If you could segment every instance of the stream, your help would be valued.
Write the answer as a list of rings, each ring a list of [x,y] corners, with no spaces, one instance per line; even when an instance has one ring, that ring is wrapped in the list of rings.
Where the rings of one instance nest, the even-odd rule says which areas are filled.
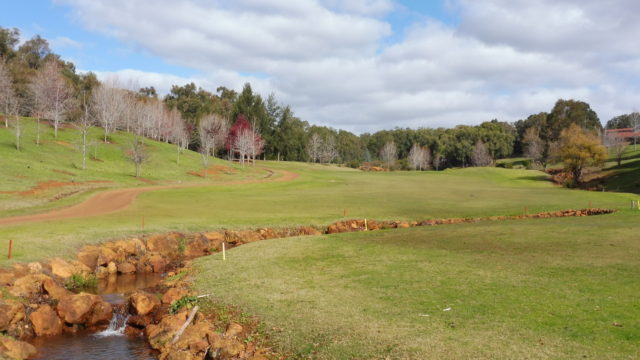
[[[141,360],[155,360],[157,354],[149,346],[145,339],[139,336],[128,336],[124,333],[128,316],[123,310],[123,306],[114,306],[114,315],[108,327],[104,330],[97,332],[91,332],[86,329],[73,334],[66,334],[50,337],[36,337],[30,341],[38,349],[38,355],[33,359],[48,360],[118,360],[122,359]],[[99,281],[96,294],[102,296],[104,300],[114,305],[121,305],[125,303],[128,295],[137,290],[156,286],[162,279],[162,274],[137,274],[116,276]]]

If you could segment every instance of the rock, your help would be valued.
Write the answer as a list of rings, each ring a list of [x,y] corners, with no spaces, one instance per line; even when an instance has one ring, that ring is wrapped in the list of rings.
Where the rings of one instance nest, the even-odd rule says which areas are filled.
[[[240,341],[231,339],[227,339],[224,346],[221,349],[220,355],[222,359],[229,359],[238,357],[244,350],[244,345]]]
[[[77,256],[79,261],[91,269],[95,269],[97,265],[98,258],[100,254],[100,248],[97,246],[85,246],[78,252]]]
[[[114,262],[118,260],[118,254],[112,250],[106,247],[100,247],[97,259],[97,265],[102,266],[108,265],[109,263]]]
[[[165,255],[171,255],[176,256],[179,252],[179,248],[178,239],[183,237],[179,234],[175,233],[170,233],[172,234],[154,235],[147,239],[147,250],[150,252],[156,252]]]
[[[91,313],[88,320],[87,319],[86,325],[91,326],[104,324],[108,324],[111,320],[113,316],[113,308],[111,304],[99,298],[94,304],[92,308]]]
[[[0,354],[1,354],[11,359],[16,359],[18,360],[27,359],[34,356],[37,352],[36,348],[32,345],[25,342],[15,340],[9,337],[4,336],[0,336]]]
[[[169,263],[170,262],[161,255],[162,254],[156,253],[147,253],[142,257],[138,263],[137,268],[137,273],[152,273],[150,272],[160,273],[164,272]]]
[[[55,281],[50,278],[43,281],[43,289],[52,299],[57,300],[62,299],[60,298],[73,294],[65,288],[60,285]]]
[[[39,336],[51,336],[60,334],[62,331],[62,323],[60,319],[56,313],[51,306],[47,305],[43,305],[35,311],[30,314],[29,318],[32,324],[36,335]]]
[[[16,324],[25,318],[25,310],[23,304],[15,300],[11,300],[7,299],[0,303],[0,332],[7,331],[11,326]]]
[[[117,265],[112,261],[110,262],[109,262],[107,266],[107,270],[108,274],[113,275],[111,274],[116,274],[118,270],[117,269]]]
[[[225,337],[231,338],[232,337],[236,337],[241,334],[244,330],[243,326],[237,323],[233,322],[231,322],[227,327],[226,331],[225,332]]]
[[[37,274],[42,273],[43,269],[42,264],[41,264],[38,262],[32,262],[27,265],[31,274]]]
[[[37,296],[42,294],[43,286],[43,282],[47,279],[52,279],[48,276],[43,274],[34,274],[21,277],[14,281],[14,283],[10,291],[12,295],[19,297],[23,297],[28,298]]]
[[[16,276],[14,273],[8,270],[0,270],[0,286],[8,286],[12,285]]]
[[[202,359],[206,350],[209,346],[208,340],[209,335],[214,333],[213,327],[209,324],[205,322],[200,322],[192,324],[186,328],[176,343],[163,348],[163,353],[168,353],[167,359]],[[180,357],[175,357],[177,355]]]
[[[72,275],[76,274],[76,268],[72,265],[66,261],[60,258],[53,258],[50,262],[53,276],[54,275],[64,279],[70,278]]]
[[[125,262],[117,265],[117,271],[122,274],[128,274],[135,273],[136,271],[136,267],[130,263],[129,262]]]
[[[91,315],[94,304],[99,300],[98,296],[86,293],[81,293],[79,294],[75,294],[64,297],[59,301],[57,308],[57,312],[64,322],[71,324],[85,324]]]
[[[259,232],[247,230],[241,231],[225,231],[225,240],[230,243],[240,244],[249,243],[261,240],[261,237]]]
[[[165,304],[171,304],[176,301],[184,297],[189,295],[189,290],[174,287],[172,288],[171,288],[163,295],[162,299],[162,303]]]
[[[318,230],[314,228],[310,227],[302,227],[298,229],[298,234],[303,235],[321,235],[322,233]]]
[[[195,238],[188,242],[185,249],[184,255],[188,258],[194,258],[204,256],[210,254],[211,244],[208,239],[204,236],[196,235]]]
[[[397,228],[409,228],[410,226],[408,222],[400,222],[397,224]]]
[[[117,253],[121,251],[127,256],[135,256],[144,254],[146,248],[143,242],[137,238],[126,240],[119,240],[111,243],[109,247]]]
[[[152,348],[159,350],[169,343],[174,335],[186,320],[188,316],[187,310],[174,315],[164,316],[158,324],[150,324],[145,329],[145,333]]]
[[[96,278],[101,279],[107,278],[110,275],[108,270],[107,267],[102,266],[98,266],[96,269],[95,274]]]
[[[137,315],[141,315],[143,316],[151,312],[159,306],[160,302],[156,296],[152,294],[147,293],[143,291],[138,291],[131,295],[129,300],[132,308]]]

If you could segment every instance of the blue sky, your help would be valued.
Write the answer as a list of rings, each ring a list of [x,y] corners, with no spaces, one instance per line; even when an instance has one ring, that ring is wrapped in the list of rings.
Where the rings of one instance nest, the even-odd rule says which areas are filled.
[[[297,115],[309,122],[359,132],[395,127],[433,127],[480,123],[492,119],[515,121],[534,113],[550,110],[559,97],[588,101],[604,122],[614,116],[640,109],[640,49],[632,46],[640,36],[640,25],[635,14],[640,13],[640,2],[633,0],[552,0],[522,1],[500,0],[453,0],[431,1],[391,0],[153,0],[52,0],[4,1],[0,18],[0,27],[19,27],[25,39],[38,34],[49,40],[53,50],[76,64],[79,70],[96,72],[100,78],[113,77],[166,91],[174,84],[194,82],[212,91],[221,85],[238,90],[247,81],[263,96],[273,92],[282,103],[291,105]]]

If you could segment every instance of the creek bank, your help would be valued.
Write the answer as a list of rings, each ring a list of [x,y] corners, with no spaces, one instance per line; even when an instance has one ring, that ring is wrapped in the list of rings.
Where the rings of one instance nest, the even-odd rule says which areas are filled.
[[[255,328],[230,321],[221,327],[219,319],[212,319],[210,314],[196,313],[194,319],[174,342],[174,337],[188,318],[190,307],[197,302],[196,294],[192,294],[189,279],[189,260],[220,251],[223,244],[228,248],[256,241],[286,237],[426,226],[508,220],[600,215],[615,212],[607,209],[583,209],[540,213],[527,215],[474,218],[435,219],[418,222],[396,221],[378,221],[359,219],[336,222],[321,230],[313,227],[301,227],[289,229],[262,228],[253,230],[207,232],[190,234],[171,233],[107,242],[100,245],[88,245],[78,251],[77,260],[51,259],[47,261],[16,265],[8,269],[0,269],[0,335],[0,355],[13,359],[27,359],[36,355],[37,349],[27,342],[35,337],[55,336],[66,333],[103,330],[109,326],[116,312],[128,314],[123,333],[133,336],[143,335],[152,348],[158,351],[159,359],[178,360],[205,359],[266,359],[271,352],[249,340]],[[109,279],[115,276],[140,276],[167,273],[168,277],[161,285],[135,291],[120,304],[112,304],[100,296],[82,291],[76,293],[67,289],[76,282],[92,278]]]

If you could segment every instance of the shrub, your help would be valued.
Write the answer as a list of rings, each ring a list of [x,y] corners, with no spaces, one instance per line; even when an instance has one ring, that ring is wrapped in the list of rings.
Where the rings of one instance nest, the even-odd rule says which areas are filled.
[[[86,276],[79,274],[73,274],[70,278],[66,280],[65,285],[66,288],[73,291],[86,290],[95,290],[97,287],[97,280],[96,276],[92,274]]]
[[[189,309],[193,307],[194,307],[197,302],[198,298],[195,296],[185,296],[180,299],[176,301],[173,302],[170,306],[170,313],[173,314],[177,313],[180,309],[184,308]]]

